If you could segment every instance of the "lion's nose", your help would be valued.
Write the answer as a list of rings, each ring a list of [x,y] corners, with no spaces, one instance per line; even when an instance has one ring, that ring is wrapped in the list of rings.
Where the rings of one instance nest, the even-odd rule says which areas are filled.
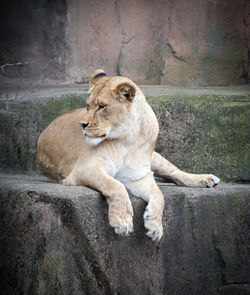
[[[90,123],[81,122],[82,128],[85,129],[89,124]]]

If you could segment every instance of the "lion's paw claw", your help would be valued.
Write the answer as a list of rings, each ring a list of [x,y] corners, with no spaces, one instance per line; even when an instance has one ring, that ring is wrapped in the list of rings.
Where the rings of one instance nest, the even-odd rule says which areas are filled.
[[[116,234],[124,235],[126,236],[133,232],[133,210],[126,211],[125,209],[125,212],[121,212],[119,213],[117,212],[110,215],[109,216],[109,222],[112,227],[113,227]]]
[[[206,185],[206,187],[211,188],[216,186],[220,181],[220,179],[212,174],[210,174],[205,181]]]
[[[118,226],[114,227],[114,230],[117,235],[118,234],[127,236],[131,233],[133,232],[133,225],[131,222],[130,224],[122,226],[116,227]]]
[[[161,222],[161,217],[154,214],[150,213],[150,209],[148,205],[143,216],[144,218],[145,228],[149,231],[145,234],[149,237],[154,241],[160,241],[161,238],[163,234],[163,230]]]
[[[155,241],[159,242],[163,234],[163,231],[161,227],[160,227],[156,230],[150,231],[150,230],[145,234],[152,239],[154,241]]]

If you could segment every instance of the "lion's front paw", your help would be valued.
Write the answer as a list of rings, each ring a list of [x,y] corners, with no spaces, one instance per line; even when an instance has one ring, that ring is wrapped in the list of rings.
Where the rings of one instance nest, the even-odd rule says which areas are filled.
[[[161,219],[162,219],[162,215],[161,210],[158,210],[149,204],[148,205],[144,213],[144,224],[146,229],[148,230],[147,235],[148,236],[154,241],[160,241],[161,238],[163,234],[163,229]]]
[[[113,227],[116,234],[127,235],[129,235],[132,231],[133,233],[133,209],[130,200],[123,204],[118,200],[118,201],[112,201],[109,205],[109,222],[112,227]]]
[[[76,185],[76,181],[75,181],[69,177],[66,177],[66,178],[62,180],[62,184],[66,186],[75,186]]]
[[[208,175],[206,175],[204,181],[204,186],[210,188],[215,187],[220,181],[220,179],[212,174]]]

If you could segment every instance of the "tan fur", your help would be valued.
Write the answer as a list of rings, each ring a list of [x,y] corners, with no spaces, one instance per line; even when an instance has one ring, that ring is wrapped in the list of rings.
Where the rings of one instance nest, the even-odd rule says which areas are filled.
[[[109,206],[109,222],[117,233],[126,235],[133,231],[133,209],[126,188],[135,195],[144,199],[148,204],[144,216],[144,223],[147,230],[147,235],[154,240],[160,240],[163,232],[162,225],[162,216],[164,204],[164,198],[154,179],[152,171],[159,176],[171,180],[180,185],[203,187],[212,187],[218,183],[219,179],[212,175],[199,175],[189,174],[181,171],[154,151],[155,144],[158,134],[158,122],[152,110],[138,86],[130,80],[124,77],[107,77],[102,70],[97,70],[90,76],[90,96],[87,101],[88,107],[67,112],[53,121],[40,136],[38,140],[38,163],[42,172],[51,179],[67,185],[84,185],[99,190],[107,199]]]

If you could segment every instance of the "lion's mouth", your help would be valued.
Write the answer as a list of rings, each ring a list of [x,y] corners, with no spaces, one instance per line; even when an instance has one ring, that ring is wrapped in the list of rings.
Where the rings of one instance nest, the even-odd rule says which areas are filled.
[[[84,135],[89,138],[105,138],[106,137],[106,133],[103,134],[99,136],[92,136],[90,135],[86,132],[84,132]]]

